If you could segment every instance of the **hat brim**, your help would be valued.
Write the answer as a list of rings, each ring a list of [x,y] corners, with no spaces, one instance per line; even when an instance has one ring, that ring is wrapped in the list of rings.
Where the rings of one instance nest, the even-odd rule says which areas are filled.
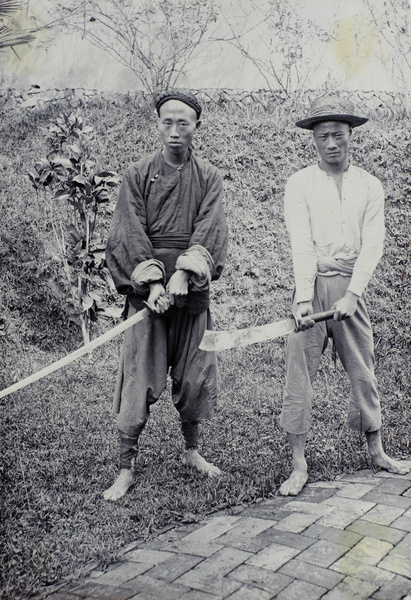
[[[349,123],[353,127],[357,127],[365,123],[370,119],[353,115],[331,114],[333,115],[323,115],[304,119],[295,123],[295,125],[301,128],[312,130],[314,125],[320,122],[329,121],[336,121]]]

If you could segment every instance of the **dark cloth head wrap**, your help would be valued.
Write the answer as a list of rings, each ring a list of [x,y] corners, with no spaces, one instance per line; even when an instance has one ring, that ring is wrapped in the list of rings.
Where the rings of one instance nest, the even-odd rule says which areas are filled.
[[[192,93],[188,91],[182,91],[177,89],[173,89],[159,95],[156,101],[155,105],[158,115],[160,115],[160,109],[162,105],[166,102],[170,100],[178,100],[186,104],[195,110],[198,119],[199,119],[202,111],[202,107]]]

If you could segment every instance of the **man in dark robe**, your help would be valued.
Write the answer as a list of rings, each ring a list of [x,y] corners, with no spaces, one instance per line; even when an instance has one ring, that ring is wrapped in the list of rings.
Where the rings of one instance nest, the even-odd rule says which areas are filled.
[[[210,282],[221,276],[227,253],[228,233],[222,202],[222,180],[216,168],[192,153],[191,142],[200,122],[201,107],[193,94],[177,90],[161,95],[156,104],[159,130],[163,148],[129,167],[124,175],[107,242],[107,263],[118,291],[126,296],[127,317],[143,308],[146,300],[154,314],[126,331],[114,399],[114,411],[118,416],[120,443],[120,472],[114,483],[103,495],[106,500],[116,500],[122,497],[134,482],[133,470],[139,437],[149,417],[150,405],[156,402],[165,388],[170,369],[173,402],[180,415],[182,432],[185,440],[184,463],[212,476],[220,474],[219,469],[204,459],[198,452],[198,425],[200,420],[212,418],[217,401],[217,376],[215,354],[199,350],[198,346],[206,329],[212,328],[209,306]]]

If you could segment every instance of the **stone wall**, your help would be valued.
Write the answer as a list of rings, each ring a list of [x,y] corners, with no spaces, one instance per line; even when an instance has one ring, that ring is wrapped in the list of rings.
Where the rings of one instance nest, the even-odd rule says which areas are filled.
[[[29,89],[22,91],[11,89],[0,90],[0,110],[4,111],[12,109],[43,109],[51,104],[65,104],[69,108],[73,109],[84,106],[102,106],[108,104],[121,105],[145,105],[151,98],[143,92],[137,92],[125,94],[106,92],[102,92],[80,88],[50,89],[42,89],[38,86],[33,86]],[[289,98],[280,92],[265,90],[257,90],[249,91],[230,89],[202,89],[193,91],[201,102],[205,105],[214,103],[228,108],[236,106],[245,109],[251,108],[258,110],[270,111],[283,104],[289,102]],[[410,114],[408,99],[404,95],[381,91],[351,91],[341,93],[351,98],[358,109],[367,116],[378,114],[382,116],[402,118]],[[312,90],[304,93],[302,102],[293,103],[297,109],[309,103],[312,98],[318,95],[318,90]]]

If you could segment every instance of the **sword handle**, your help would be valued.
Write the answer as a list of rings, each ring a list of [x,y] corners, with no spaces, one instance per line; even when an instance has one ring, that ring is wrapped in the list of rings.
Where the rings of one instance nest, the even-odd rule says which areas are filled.
[[[333,317],[335,310],[330,310],[332,311],[326,311],[310,315],[307,315],[305,318],[312,320],[316,323],[319,322],[327,320]],[[298,322],[296,316],[293,314],[292,316],[294,319],[296,326],[297,328],[298,326]]]
[[[336,311],[332,310],[330,311],[326,311],[314,314],[315,315],[309,315],[309,318],[313,320],[313,321],[317,323],[318,322],[324,321],[329,319],[332,318],[335,312]]]

